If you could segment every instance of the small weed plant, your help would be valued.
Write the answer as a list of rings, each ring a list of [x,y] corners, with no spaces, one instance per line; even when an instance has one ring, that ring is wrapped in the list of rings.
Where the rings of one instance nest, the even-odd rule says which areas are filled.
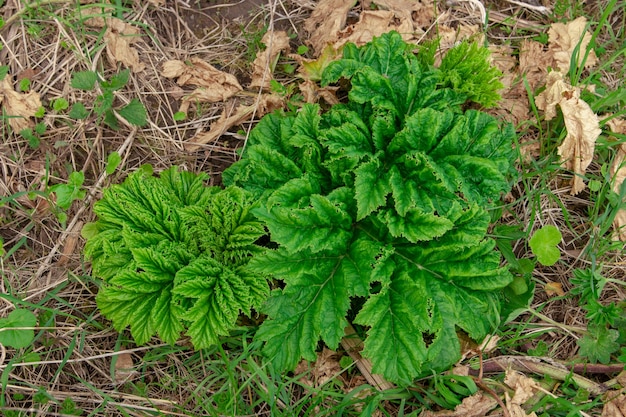
[[[134,99],[124,106],[114,106],[115,98],[115,91],[122,89],[128,83],[130,71],[127,69],[111,77],[108,81],[101,79],[97,72],[91,71],[86,71],[76,72],[71,79],[71,86],[77,89],[87,91],[94,91],[97,83],[99,86],[100,93],[96,98],[90,111],[82,102],[77,102],[73,104],[69,113],[70,117],[77,120],[83,120],[90,116],[91,112],[95,113],[97,117],[98,123],[103,123],[113,129],[119,129],[119,123],[115,113],[122,117],[132,125],[139,126],[143,126],[147,124],[146,110],[144,106],[138,99]]]

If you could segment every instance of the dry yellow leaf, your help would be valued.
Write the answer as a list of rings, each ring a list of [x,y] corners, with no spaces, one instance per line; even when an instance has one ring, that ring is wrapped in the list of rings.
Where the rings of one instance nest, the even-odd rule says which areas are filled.
[[[184,145],[186,150],[192,152],[197,150],[204,144],[211,143],[218,139],[223,134],[232,127],[240,124],[254,116],[259,117],[284,106],[284,99],[274,94],[263,94],[258,102],[252,105],[240,105],[235,109],[225,110],[217,121],[212,124],[208,132],[200,132],[192,138]]]
[[[18,133],[25,129],[33,127],[34,123],[30,118],[34,116],[37,111],[42,107],[40,96],[37,92],[31,91],[27,93],[20,93],[15,91],[10,80],[11,76],[6,76],[0,83],[0,102],[4,110],[5,115],[8,120],[10,126],[15,133]]]
[[[267,31],[262,39],[262,43],[266,45],[266,49],[258,53],[252,64],[252,73],[250,87],[259,87],[266,89],[270,89],[270,82],[273,78],[272,73],[279,55],[283,51],[289,51],[289,37],[285,31]]]
[[[582,178],[593,157],[596,141],[601,133],[598,116],[592,110],[588,104],[580,98],[580,88],[569,85],[564,79],[561,71],[553,71],[548,74],[546,86],[546,90],[536,97],[537,107],[545,112],[545,118],[549,120],[556,116],[556,106],[561,107],[567,132],[565,139],[558,149],[561,160],[565,168],[574,172],[571,194],[576,195],[586,187]]]
[[[579,48],[577,59],[577,66],[580,66],[585,58],[585,54],[591,39],[591,35],[586,31],[587,21],[585,17],[580,17],[566,24],[560,23],[554,23],[548,31],[549,39],[549,51],[552,55],[556,67],[566,74],[569,70],[575,48]],[[592,49],[585,60],[585,67],[591,67],[597,64],[597,57]]]
[[[549,283],[545,284],[544,289],[545,293],[550,297],[555,296],[553,295],[560,296],[564,296],[565,294],[561,283],[557,282],[547,282]]]
[[[298,68],[298,74],[306,81],[319,81],[322,79],[322,75],[327,66],[332,62],[342,57],[342,48],[336,49],[333,45],[329,44],[323,50],[317,59],[307,59],[298,55],[292,54],[292,57],[298,61],[300,65]]]
[[[312,47],[317,57],[328,44],[333,44],[337,41],[337,33],[345,27],[348,11],[356,4],[356,0],[347,1],[345,0],[320,0],[311,15],[304,23],[304,28],[310,34],[308,42]]]
[[[624,143],[619,145],[617,153],[613,161],[610,171],[613,178],[613,191],[619,194],[623,183],[626,178],[626,144]],[[613,221],[613,226],[616,232],[616,236],[619,240],[626,241],[626,210],[620,209]],[[626,135],[626,120],[618,118],[613,118],[606,123],[610,128],[612,132],[624,135]],[[606,115],[602,118],[610,116]]]

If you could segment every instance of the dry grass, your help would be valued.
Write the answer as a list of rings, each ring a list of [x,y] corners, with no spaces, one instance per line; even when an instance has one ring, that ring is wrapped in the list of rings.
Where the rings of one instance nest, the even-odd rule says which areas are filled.
[[[10,255],[1,260],[0,318],[19,306],[34,309],[52,319],[42,325],[34,350],[38,355],[33,363],[24,363],[15,351],[1,346],[0,368],[6,411],[23,411],[27,415],[63,415],[60,403],[68,397],[88,415],[150,415],[157,410],[164,415],[207,415],[211,405],[201,403],[222,388],[207,369],[219,368],[230,352],[216,350],[210,357],[177,347],[167,347],[156,341],[144,347],[135,347],[126,335],[118,335],[99,314],[95,304],[97,285],[80,253],[84,243],[79,233],[83,224],[95,220],[91,208],[104,186],[117,182],[143,164],[152,164],[156,172],[176,164],[192,171],[211,173],[211,183],[220,184],[220,173],[237,159],[236,150],[245,143],[245,134],[230,132],[194,153],[186,152],[183,143],[218,119],[224,107],[223,103],[198,105],[185,121],[174,121],[184,91],[174,81],[160,76],[163,61],[197,56],[237,76],[243,85],[249,82],[251,38],[265,26],[293,32],[295,47],[307,39],[301,24],[315,6],[315,1],[253,1],[226,8],[209,1],[203,9],[174,0],[157,7],[148,2],[138,2],[123,18],[143,28],[146,35],[134,44],[146,69],[132,74],[127,87],[115,93],[118,104],[139,98],[147,107],[149,124],[143,129],[124,124],[115,132],[92,118],[76,122],[63,113],[48,111],[43,120],[48,128],[35,150],[21,136],[11,133],[6,122],[0,122],[0,198],[8,198],[0,210],[0,235]],[[79,91],[68,86],[72,73],[95,69],[107,78],[118,72],[117,65],[109,61],[102,46],[101,30],[83,24],[74,2],[59,1],[22,15],[0,30],[0,63],[9,65],[9,76],[31,78],[31,89],[39,93],[45,106],[61,96],[71,102],[93,103],[98,93]],[[564,233],[563,261],[555,267],[537,269],[534,276],[539,286],[532,306],[550,321],[526,315],[518,320],[525,325],[524,336],[532,345],[540,339],[546,341],[554,358],[569,360],[577,354],[575,328],[585,329],[586,318],[574,297],[549,297],[540,285],[556,281],[569,291],[571,270],[589,265],[581,254],[590,241],[588,220],[589,202],[587,195],[571,196],[562,179],[546,185],[553,193],[535,200],[524,199],[524,186],[512,192],[521,204],[513,205],[511,220],[533,231],[548,223],[558,226]],[[544,30],[549,18],[531,9],[499,0],[484,3],[491,10],[488,37],[492,42],[517,44],[521,38]],[[49,186],[66,181],[71,171],[84,171],[87,196],[67,210],[67,227],[61,226]],[[480,12],[469,2],[462,2],[454,9],[440,4],[440,22],[452,27],[480,23]],[[605,255],[605,276],[623,279],[626,260],[620,252]],[[243,401],[253,404],[265,386],[244,380]],[[111,177],[104,174],[108,155],[116,150],[123,157],[120,167]],[[623,287],[609,283],[605,295],[607,301],[626,299]],[[134,362],[132,371],[116,370],[116,362],[128,353]],[[2,9],[6,20],[22,7],[10,0]],[[623,83],[607,68],[603,79],[609,86]],[[611,17],[616,33],[624,23],[624,11]],[[589,14],[601,12],[601,2],[588,4]],[[258,415],[269,415],[271,411],[262,404],[257,407]],[[295,402],[304,396],[302,389],[292,388]],[[523,244],[515,249],[520,258],[528,255]],[[251,379],[256,375],[248,368],[241,373]],[[244,123],[242,130],[247,133],[254,123]],[[532,140],[537,132],[530,130],[525,134]],[[41,402],[42,389],[50,398]],[[286,83],[294,80],[287,75],[282,75]]]

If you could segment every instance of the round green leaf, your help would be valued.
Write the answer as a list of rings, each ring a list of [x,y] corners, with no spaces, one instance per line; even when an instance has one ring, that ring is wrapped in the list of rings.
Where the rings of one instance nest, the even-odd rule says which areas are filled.
[[[555,264],[560,258],[560,251],[557,246],[560,241],[561,241],[562,237],[561,233],[557,227],[551,225],[547,225],[536,231],[529,241],[529,243],[531,250],[535,255],[540,263],[545,266],[550,266]]]

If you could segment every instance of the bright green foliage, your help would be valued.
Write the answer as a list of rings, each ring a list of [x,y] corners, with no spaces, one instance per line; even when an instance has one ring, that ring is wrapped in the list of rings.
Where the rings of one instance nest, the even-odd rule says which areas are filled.
[[[542,264],[546,266],[554,265],[560,257],[560,251],[557,245],[561,242],[562,237],[561,233],[557,227],[550,225],[546,225],[534,233],[529,242],[530,247],[533,253],[537,256],[537,260]]]
[[[113,129],[118,129],[119,125],[116,114],[124,118],[130,124],[141,127],[147,125],[147,113],[145,107],[138,99],[134,99],[124,106],[114,109],[115,96],[114,92],[123,88],[128,82],[130,75],[130,71],[126,69],[117,74],[113,75],[109,80],[101,80],[97,73],[93,71],[84,71],[74,73],[71,80],[71,86],[75,88],[88,91],[95,89],[96,83],[99,83],[101,94],[96,97],[93,104],[93,111],[98,117],[98,121],[101,121]],[[90,112],[83,103],[77,102],[72,107],[69,116],[74,119],[81,120],[89,116]]]
[[[204,185],[207,176],[180,171],[175,167],[163,172],[157,179],[142,169],[130,175],[124,183],[104,189],[103,198],[93,207],[99,221],[85,226],[83,235],[87,238],[85,254],[92,259],[93,274],[104,281],[96,300],[98,307],[119,332],[129,325],[131,333],[138,344],[146,343],[156,333],[166,342],[174,344],[185,329],[198,350],[215,344],[219,336],[229,334],[241,312],[248,314],[268,297],[268,286],[265,276],[252,273],[247,267],[248,261],[261,250],[254,242],[265,233],[262,225],[251,215],[252,202],[251,194],[237,187],[230,187],[224,190]]]
[[[619,336],[619,332],[613,329],[609,329],[604,326],[592,326],[590,325],[588,329],[589,333],[577,341],[580,348],[580,355],[588,358],[593,363],[599,362],[607,365],[611,359],[611,355],[620,349],[620,344],[616,341]]]
[[[482,104],[486,107],[492,107],[496,105],[500,98],[498,91],[504,87],[498,78],[503,74],[489,63],[490,53],[488,49],[467,41],[464,41],[445,55],[439,68],[441,72],[444,84],[466,95],[466,99]]]
[[[74,200],[81,200],[85,198],[86,190],[82,187],[84,180],[84,173],[80,171],[75,171],[70,174],[68,178],[67,184],[56,184],[49,189],[56,194],[56,203],[61,209],[68,210]]]
[[[420,374],[448,367],[460,358],[459,329],[475,339],[481,339],[499,323],[500,291],[512,281],[511,273],[500,266],[501,258],[492,240],[485,237],[490,218],[488,211],[510,187],[507,176],[511,172],[513,129],[477,110],[462,111],[469,92],[443,86],[441,70],[419,62],[397,33],[386,34],[361,48],[346,44],[343,59],[329,64],[321,79],[326,85],[343,77],[352,81],[347,104],[336,105],[322,115],[319,106],[306,105],[295,114],[274,113],[265,117],[252,132],[243,159],[224,172],[224,183],[243,186],[262,202],[252,212],[264,222],[278,248],[252,260],[248,267],[283,280],[286,286],[273,292],[263,311],[269,315],[256,336],[266,342],[264,350],[278,368],[293,369],[302,357],[313,361],[320,338],[332,349],[337,348],[349,316],[369,330],[363,354],[374,362],[374,372],[382,374],[390,381],[406,384]]]
[[[34,330],[31,328],[37,325],[37,318],[31,311],[24,309],[15,309],[5,318],[0,318],[0,344],[10,347],[17,348],[23,348],[29,345],[34,340]]]

